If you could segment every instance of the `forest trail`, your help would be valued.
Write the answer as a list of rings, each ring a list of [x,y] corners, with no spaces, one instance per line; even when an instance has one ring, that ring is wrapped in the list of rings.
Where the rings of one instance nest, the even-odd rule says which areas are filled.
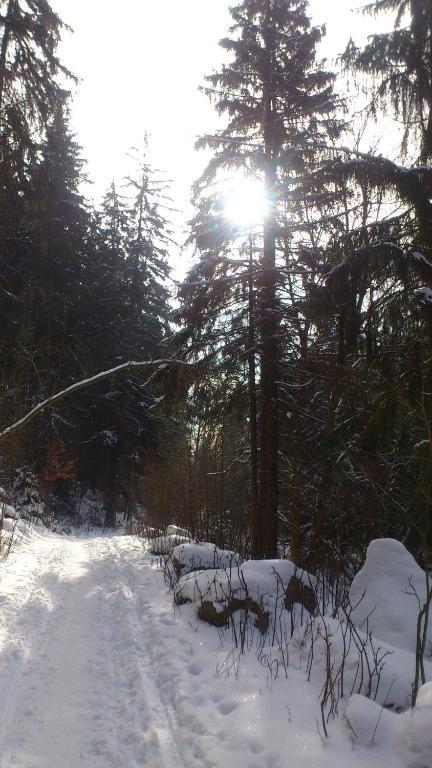
[[[130,553],[144,555],[142,545],[132,537],[65,538],[35,534],[39,539],[36,546],[20,552],[1,566],[0,591],[0,672],[1,688],[0,711],[0,768],[133,768],[145,765],[154,768],[181,768],[183,762],[178,752],[170,723],[170,714],[164,704],[152,670],[145,641],[151,642],[150,617],[137,604],[138,595],[154,585],[155,574],[149,564],[140,573],[140,585],[133,585]]]
[[[316,727],[319,716],[319,690],[307,683],[304,670],[290,665],[287,676],[271,674],[270,666],[259,662],[254,647],[258,635],[250,636],[251,652],[243,655],[234,647],[229,629],[223,634],[198,619],[193,603],[173,612],[173,601],[157,563],[138,537],[115,535],[67,537],[22,524],[19,542],[7,560],[0,562],[0,768],[231,768],[338,768],[349,764],[350,768],[403,768],[399,754],[384,741],[372,751],[354,747],[342,721],[331,726],[331,748],[324,748]]]

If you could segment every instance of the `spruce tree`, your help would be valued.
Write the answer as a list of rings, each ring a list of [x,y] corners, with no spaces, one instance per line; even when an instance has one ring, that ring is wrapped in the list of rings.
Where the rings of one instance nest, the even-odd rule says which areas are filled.
[[[0,8],[0,170],[2,187],[13,171],[20,181],[24,183],[26,165],[35,155],[38,138],[64,97],[64,90],[60,83],[60,78],[73,79],[71,72],[62,64],[57,54],[61,33],[66,27],[47,0],[2,0]]]
[[[137,320],[144,322],[149,353],[156,353],[162,340],[166,334],[169,314],[167,281],[169,276],[168,256],[170,248],[175,247],[168,219],[170,211],[170,201],[167,195],[167,185],[160,174],[153,169],[148,159],[148,142],[146,137],[141,150],[133,149],[130,154],[135,167],[132,174],[125,179],[125,185],[130,197],[131,211],[131,228],[128,239],[128,255],[127,260],[136,301],[135,310],[138,314]]]
[[[333,118],[337,101],[333,93],[333,75],[323,70],[316,60],[316,48],[322,36],[322,29],[311,27],[306,0],[246,0],[231,9],[233,24],[230,31],[232,36],[221,41],[222,47],[232,55],[232,60],[219,71],[209,76],[206,92],[215,103],[218,113],[227,116],[227,125],[215,135],[201,139],[199,145],[214,150],[214,155],[199,183],[201,187],[216,176],[221,168],[237,169],[261,175],[268,203],[263,225],[263,246],[260,273],[258,279],[259,289],[260,405],[260,515],[254,535],[253,549],[256,556],[274,557],[277,553],[279,416],[278,411],[278,386],[281,352],[279,341],[280,323],[276,253],[278,230],[278,206],[285,193],[281,186],[283,169],[288,168],[291,178],[308,170],[313,162],[314,152],[309,145],[316,140],[337,136],[341,126]]]
[[[364,48],[359,48],[351,40],[342,58],[343,62],[351,71],[364,74],[372,79],[373,88],[368,84],[369,111],[375,116],[379,113],[379,108],[391,108],[396,119],[402,119],[403,127],[403,150],[407,150],[412,138],[419,146],[418,156],[421,163],[428,163],[432,157],[432,0],[376,0],[364,8],[369,14],[394,13],[394,30],[378,35],[372,35]]]

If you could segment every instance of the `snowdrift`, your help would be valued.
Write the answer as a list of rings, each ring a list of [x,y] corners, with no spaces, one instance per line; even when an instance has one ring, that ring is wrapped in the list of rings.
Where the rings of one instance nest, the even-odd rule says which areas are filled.
[[[364,566],[354,578],[350,591],[350,601],[354,608],[351,617],[355,624],[365,632],[371,632],[374,637],[396,648],[415,653],[417,620],[419,611],[419,600],[422,606],[426,595],[426,584],[425,573],[418,565],[413,557],[401,543],[392,539],[379,539],[371,542],[368,548]],[[432,646],[432,620],[429,624],[427,654],[431,656]]]
[[[170,555],[173,549],[180,544],[188,542],[190,540],[183,536],[170,534],[168,535],[160,536],[150,540],[149,549],[152,554],[162,556]]]
[[[404,765],[408,768],[430,768],[432,764],[432,683],[427,683],[420,688],[415,707],[402,715],[391,713],[373,701],[360,695],[351,696],[345,711],[345,717],[348,733],[355,744],[369,747],[375,744],[385,745],[390,752],[396,748],[403,756]]]
[[[20,516],[18,512],[14,507],[2,502],[0,505],[0,516],[11,519],[18,520]]]
[[[407,768],[430,768],[432,765],[432,683],[427,683],[421,687],[418,693],[416,705],[407,716],[402,730],[402,734],[405,746],[408,754]]]
[[[306,656],[309,676],[320,686],[324,686],[327,677],[331,678],[331,682],[336,697],[341,699],[356,694],[361,694],[380,705],[401,713],[410,707],[415,670],[415,660],[413,654],[385,643],[372,635],[358,630],[345,620],[343,616],[336,618],[326,617],[315,618],[305,623],[294,636],[292,642],[292,649],[297,651],[298,658]],[[432,664],[425,661],[426,674],[432,679]]]
[[[167,526],[166,531],[166,535],[170,535],[179,536],[190,540],[192,537],[190,531],[184,528],[172,524]]]
[[[183,543],[172,550],[171,557],[171,562],[177,577],[178,578],[188,573],[204,569],[226,569],[230,571],[240,565],[242,558],[235,552],[218,548],[213,543],[196,541],[192,542]]]

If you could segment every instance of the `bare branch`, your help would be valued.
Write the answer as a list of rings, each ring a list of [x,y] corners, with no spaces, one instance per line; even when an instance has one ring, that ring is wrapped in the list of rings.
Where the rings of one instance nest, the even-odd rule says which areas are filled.
[[[22,428],[32,421],[35,417],[49,406],[53,405],[68,397],[78,391],[86,388],[94,384],[109,378],[118,373],[138,368],[143,368],[156,367],[156,369],[142,386],[148,385],[155,377],[160,372],[172,365],[179,365],[189,367],[193,364],[177,359],[158,359],[160,360],[137,361],[129,361],[108,370],[102,371],[89,378],[78,381],[61,391],[47,398],[39,403],[24,416],[0,432],[0,442]]]

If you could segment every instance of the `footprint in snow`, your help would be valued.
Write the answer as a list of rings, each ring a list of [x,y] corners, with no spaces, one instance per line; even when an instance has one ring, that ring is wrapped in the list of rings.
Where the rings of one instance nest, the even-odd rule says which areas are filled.
[[[218,706],[218,711],[223,715],[227,715],[235,711],[238,707],[238,706],[237,702],[231,700],[225,700],[227,701],[222,701]]]
[[[160,622],[166,625],[171,626],[175,624],[176,623],[175,619],[169,616],[164,616],[160,618]]]
[[[196,663],[192,663],[188,665],[188,670],[190,674],[195,676],[199,675],[202,671],[202,667],[198,664]]]
[[[248,746],[250,750],[253,754],[259,754],[263,751],[263,747],[262,746],[258,740],[252,737],[250,737],[248,741]],[[268,761],[266,765],[269,765]]]

